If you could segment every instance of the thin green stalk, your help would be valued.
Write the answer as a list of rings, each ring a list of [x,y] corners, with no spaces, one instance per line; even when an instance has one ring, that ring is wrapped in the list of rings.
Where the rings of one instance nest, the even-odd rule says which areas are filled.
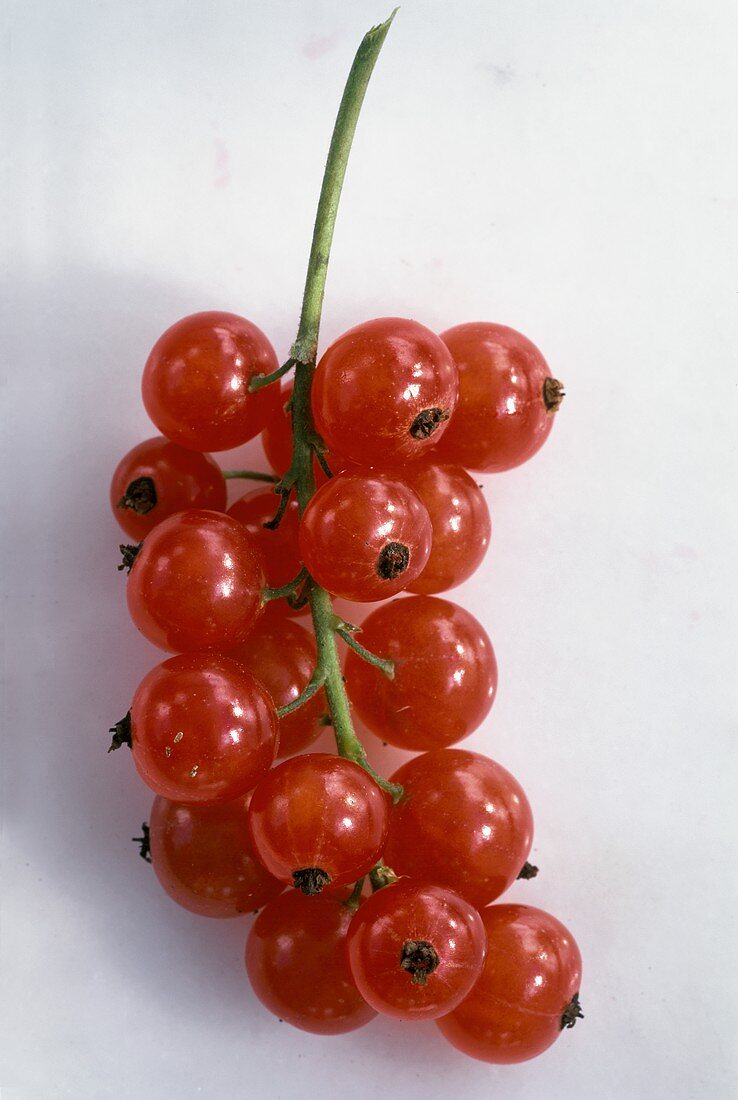
[[[284,498],[295,489],[301,515],[315,491],[313,456],[322,444],[313,424],[310,395],[315,366],[327,270],[340,196],[354,133],[370,76],[395,14],[396,8],[387,21],[369,31],[361,42],[349,74],[335,123],[324,174],[315,222],[298,332],[289,356],[296,366],[292,399],[293,455],[290,469],[277,485]],[[316,670],[310,685],[311,694],[322,685],[325,691],[339,754],[363,767],[397,801],[403,790],[379,776],[367,762],[365,751],[354,729],[336,646],[336,621],[329,594],[315,583],[308,593],[318,651]]]
[[[315,223],[298,334],[290,354],[297,363],[309,363],[315,360],[328,264],[342,187],[355,130],[368,84],[383,44],[398,8],[395,8],[387,20],[367,33],[360,44],[349,74],[334,127],[323,179]]]

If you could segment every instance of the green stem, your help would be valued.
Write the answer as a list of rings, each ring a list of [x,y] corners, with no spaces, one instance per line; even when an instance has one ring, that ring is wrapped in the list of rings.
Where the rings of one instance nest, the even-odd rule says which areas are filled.
[[[251,380],[248,387],[249,392],[254,392],[277,381],[291,369],[294,365],[294,360],[290,358],[272,373],[264,375],[255,375]]]
[[[348,646],[356,652],[358,656],[371,665],[381,670],[389,679],[393,679],[395,674],[395,669],[394,662],[390,659],[381,658],[360,644],[355,638],[346,624],[340,622],[336,627],[336,634],[344,640]]]
[[[265,587],[262,592],[262,598],[265,603],[280,598],[288,597],[298,589],[309,576],[307,569],[303,566],[295,577],[284,585],[279,587]]]
[[[313,423],[310,394],[316,363],[319,332],[327,269],[341,191],[356,125],[370,76],[394,16],[394,11],[388,20],[366,34],[359,47],[347,80],[333,132],[322,184],[313,235],[298,333],[290,354],[295,370],[292,400],[293,454],[290,468],[278,484],[278,491],[288,494],[294,486],[301,515],[315,492],[313,455],[323,446]],[[317,662],[314,674],[300,699],[281,709],[280,714],[290,713],[323,687],[325,691],[339,754],[363,767],[395,801],[402,796],[402,788],[383,779],[368,764],[364,748],[354,730],[336,645],[336,619],[328,592],[314,582],[308,592],[317,646]]]
[[[276,484],[279,479],[278,475],[263,472],[244,470],[222,470],[224,479],[245,479]]]
[[[396,7],[387,20],[366,34],[359,47],[349,74],[335,123],[326,164],[315,223],[298,333],[290,356],[299,363],[308,363],[315,360],[328,263],[342,187],[355,130],[367,87],[377,59],[397,10]]]
[[[365,877],[361,877],[355,884],[351,894],[345,900],[343,904],[345,907],[353,911],[357,910],[360,904],[361,897],[365,879]]]
[[[398,881],[398,877],[391,868],[386,865],[382,859],[370,870],[369,874],[370,880],[373,891],[375,892]]]

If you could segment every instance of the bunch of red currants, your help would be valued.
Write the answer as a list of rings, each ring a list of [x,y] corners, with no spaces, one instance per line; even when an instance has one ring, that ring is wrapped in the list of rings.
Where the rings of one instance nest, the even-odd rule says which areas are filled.
[[[518,877],[531,877],[532,813],[525,793],[513,775],[483,755],[454,747],[482,724],[498,687],[495,654],[486,631],[469,611],[438,595],[466,580],[482,561],[490,540],[490,517],[481,488],[467,471],[501,472],[528,460],[546,441],[563,392],[536,346],[511,328],[489,323],[462,324],[438,336],[415,321],[387,317],[361,324],[341,336],[316,363],[298,365],[291,389],[267,339],[257,327],[234,314],[210,312],[188,316],[164,332],[149,356],[142,381],[145,409],[162,435],[139,444],[122,459],[112,478],[111,501],[117,520],[137,545],[123,547],[129,614],[146,639],[174,655],[149,672],[135,692],[129,714],[113,728],[113,746],[129,744],[137,771],[157,796],[141,843],[168,895],[194,913],[223,918],[260,910],[248,934],[245,965],[257,998],[279,1018],[307,1031],[330,1034],[354,1030],[380,1013],[403,1020],[432,1019],[457,1049],[488,1062],[520,1062],[545,1050],[579,1015],[581,957],[573,936],[554,916],[524,904],[493,904]],[[386,781],[372,769],[353,727],[352,711],[385,743],[418,753]],[[222,470],[207,453],[236,447],[260,434],[273,474]],[[331,596],[363,604],[400,595],[370,613],[360,628],[335,613]],[[227,509],[226,478],[249,477],[272,483],[250,490]],[[335,731],[337,755],[306,751],[328,725]],[[298,621],[310,611],[313,631]]]

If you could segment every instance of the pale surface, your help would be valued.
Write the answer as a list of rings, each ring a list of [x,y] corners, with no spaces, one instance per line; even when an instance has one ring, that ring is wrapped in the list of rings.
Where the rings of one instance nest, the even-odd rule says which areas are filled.
[[[734,1097],[738,1012],[735,976],[736,506],[736,321],[735,6],[726,1],[614,3],[589,0],[405,3],[376,69],[351,162],[328,283],[323,340],[372,315],[405,314],[436,328],[483,318],[518,326],[540,346],[570,393],[548,446],[527,467],[487,482],[495,542],[481,573],[456,594],[486,625],[498,651],[502,685],[493,715],[468,745],[492,754],[519,777],[534,803],[539,878],[512,895],[550,909],[574,930],[585,959],[584,1020],[537,1063],[499,1069],[461,1058],[427,1027],[378,1022],[351,1036],[325,1041],[280,1026],[252,1000],[240,962],[247,921],[202,921],[171,905],[130,843],[151,803],[124,752],[106,758],[107,726],[125,712],[133,688],[157,656],[128,623],[115,550],[121,536],[105,502],[109,475],[121,453],[152,432],[139,400],[139,375],[150,344],[171,321],[196,309],[240,311],[267,330],[283,357],[295,329],[317,190],[334,113],[356,43],[390,4],[156,0],[5,0],[0,15],[3,168],[8,185],[3,247],[3,577],[6,639],[3,731],[2,1100],[374,1096],[548,1100]]]

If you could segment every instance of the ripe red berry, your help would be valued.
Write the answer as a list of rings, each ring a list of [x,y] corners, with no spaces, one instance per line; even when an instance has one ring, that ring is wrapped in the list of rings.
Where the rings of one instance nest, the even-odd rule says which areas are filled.
[[[435,1019],[451,1011],[467,996],[481,972],[486,950],[486,936],[480,915],[468,902],[449,889],[408,879],[381,889],[364,903],[352,921],[348,936],[348,958],[354,981],[365,1000],[377,1011],[404,1020]]]
[[[385,859],[397,874],[434,882],[454,890],[479,909],[495,900],[514,882],[529,856],[533,834],[533,818],[528,800],[518,781],[500,765],[483,755],[458,749],[441,749],[411,759],[393,775],[392,781],[403,786],[404,796],[391,812]]]
[[[218,918],[235,917],[261,907],[281,893],[285,887],[267,872],[253,854],[247,826],[247,799],[241,798],[218,805],[188,805],[157,796],[154,801],[150,819],[150,846],[153,869],[166,893],[182,907],[199,915]]]
[[[317,652],[314,637],[308,630],[276,611],[267,610],[249,637],[229,653],[230,657],[243,665],[268,691],[277,708],[281,708],[300,696],[315,669],[317,661]],[[327,707],[323,689],[294,711],[279,719],[279,756],[288,756],[303,750],[316,740],[323,728],[320,721]]]
[[[266,775],[254,790],[249,811],[249,824],[256,852],[269,871],[282,881],[296,886],[306,894],[318,893],[329,884],[339,885],[353,882],[367,873],[379,859],[386,838],[389,798],[366,772],[352,761],[328,754],[306,754],[283,762]]]
[[[209,456],[183,448],[158,435],[139,444],[121,459],[112,477],[110,492],[110,500],[115,517],[128,536],[140,542],[160,521],[178,512],[194,508],[222,511],[226,506],[226,484],[221,470]]]
[[[172,657],[150,671],[136,690],[130,713],[132,752],[138,773],[151,789],[167,798],[188,803],[224,802],[246,794],[268,771],[276,754],[278,725],[275,707],[265,688],[237,662],[217,654],[203,653]]]
[[[131,568],[127,588],[128,607],[135,626],[155,645],[177,653],[208,648],[229,648],[245,639],[261,613],[264,581],[262,559],[251,537],[240,523],[231,517],[211,511],[193,510],[172,516],[157,526],[147,537]]]
[[[306,897],[297,891],[289,891],[267,905],[257,918],[250,932],[246,947],[246,969],[255,994],[271,1013],[295,1027],[318,1034],[338,1034],[351,1031],[369,1022],[376,1014],[361,997],[353,982],[346,957],[346,937],[353,913],[338,899],[330,896]]]
[[[497,666],[491,642],[483,628],[471,614],[452,602],[429,596],[416,596],[394,601],[373,611],[362,624],[360,643],[374,653],[395,662],[395,677],[391,680],[349,650],[345,665],[347,689],[357,713],[369,728],[384,740],[399,748],[421,751],[448,746],[471,734],[486,717],[494,700],[497,684]]]
[[[543,1052],[558,1038],[563,1028],[572,1026],[580,1012],[578,998],[582,968],[580,952],[570,932],[555,918],[542,910],[522,905],[495,905],[481,912],[488,939],[487,956],[481,976],[468,997],[454,1011],[436,1023],[443,1034],[460,1052],[490,1063],[513,1063],[525,1061]]]
[[[408,590],[416,593],[431,594],[445,591],[463,582],[477,569],[488,549],[491,531],[489,511],[482,490],[469,474],[459,466],[438,463],[433,456],[406,468],[401,477],[417,495],[428,511],[432,527],[432,543],[429,559],[421,574],[408,586]]]
[[[439,337],[415,321],[397,318],[380,318],[358,325],[339,337],[322,356],[315,375],[312,392],[313,413],[317,429],[330,449],[360,464],[382,467],[420,456],[439,440],[455,407],[458,387],[458,376],[453,360]]]
[[[332,594],[360,602],[381,600],[397,593],[419,576],[429,557],[431,544],[431,525],[427,510],[414,493],[401,481],[379,474],[358,474],[342,473],[331,479],[312,498],[304,512],[300,530],[300,547],[302,559],[315,580]]]
[[[483,322],[458,325],[441,334],[453,357],[459,372],[459,400],[453,419],[438,446],[437,457],[439,461],[458,463],[466,468],[487,472],[499,472],[518,466],[534,455],[544,443],[552,427],[555,413],[563,397],[563,387],[554,378],[540,351],[523,335],[505,326]]]
[[[279,505],[279,496],[271,489],[257,489],[248,492],[232,504],[227,513],[244,526],[262,556],[267,584],[274,588],[281,587],[295,578],[302,565],[299,550],[299,527],[300,523],[298,503],[294,496],[290,500],[278,526],[274,530],[263,525],[273,519]],[[307,613],[310,609],[305,607],[297,611],[291,609],[285,599],[278,601],[279,610],[284,614],[299,615]]]
[[[211,311],[189,315],[167,329],[153,347],[144,369],[142,391],[146,411],[161,433],[181,446],[200,451],[220,451],[235,447],[256,436],[262,429],[280,400],[278,385],[268,386],[254,393],[248,391],[249,382],[255,375],[270,373],[278,367],[276,355],[264,333],[249,321],[231,313]]]

